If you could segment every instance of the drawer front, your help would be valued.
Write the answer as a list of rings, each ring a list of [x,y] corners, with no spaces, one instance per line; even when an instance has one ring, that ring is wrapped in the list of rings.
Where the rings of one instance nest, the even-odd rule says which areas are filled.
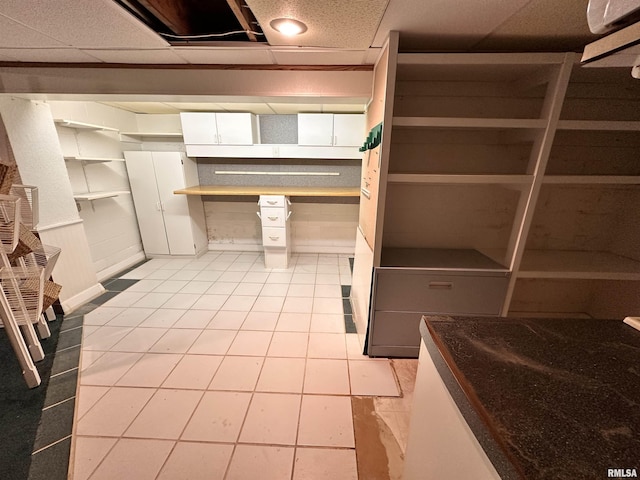
[[[285,207],[285,196],[281,195],[261,195],[259,201],[260,207]]]
[[[376,275],[375,292],[375,310],[430,313],[449,313],[499,315],[504,301],[509,280],[506,275],[459,275],[394,270],[378,270]]]
[[[268,247],[287,247],[287,228],[269,227],[262,227],[263,242],[263,246]]]
[[[263,227],[284,227],[286,222],[286,212],[284,208],[280,207],[261,207],[261,218]]]
[[[419,326],[422,315],[421,313],[385,312],[375,311],[370,328],[370,348],[383,346],[388,347],[419,347],[421,338],[419,330]]]

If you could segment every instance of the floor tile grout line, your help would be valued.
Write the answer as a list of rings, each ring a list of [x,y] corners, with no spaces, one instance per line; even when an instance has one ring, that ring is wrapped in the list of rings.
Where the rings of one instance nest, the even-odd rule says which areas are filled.
[[[67,439],[72,437],[72,434],[68,434],[68,435],[49,444],[43,447],[42,447],[31,453],[31,457],[39,453],[66,440]]]
[[[306,333],[307,335],[307,351],[304,357],[305,361],[305,373],[306,371],[306,367],[308,355],[308,348],[310,335],[310,331],[307,331],[303,333]],[[262,365],[260,374],[258,376],[258,380],[256,380],[256,389],[257,387],[257,381],[258,381],[264,367],[264,361],[265,361],[267,357],[266,356],[262,356],[263,358],[263,363]],[[271,336],[270,343],[270,345],[273,338],[273,335],[276,331],[274,325],[274,328],[269,330],[271,332]],[[198,328],[198,330],[201,330],[201,335],[205,330],[209,330],[205,327],[203,328]],[[221,355],[224,357],[231,356],[229,355],[228,354],[228,348],[224,355]],[[184,358],[184,356],[188,354],[188,349],[187,352],[181,352],[182,354],[182,358]],[[234,341],[238,333],[240,329],[238,327],[237,329],[233,329],[236,331],[236,336],[235,338],[234,336]],[[267,279],[264,283],[263,281],[263,287],[264,289],[264,285],[268,284],[268,277]],[[255,393],[255,389],[254,387],[254,391],[252,394],[252,400]],[[237,443],[243,443],[241,442],[236,442],[234,445],[234,451],[235,449],[235,445],[237,445]],[[160,387],[155,389],[156,391],[160,388],[162,388],[162,384],[161,383]],[[314,283],[314,291],[317,286],[318,285]],[[280,314],[278,315],[280,316],[283,312],[281,311],[276,313]],[[288,286],[289,289],[291,285],[292,285],[289,281]],[[123,376],[127,374],[130,369],[128,370],[123,375]],[[214,372],[213,376],[211,377],[213,378],[217,372]],[[187,308],[186,311],[191,310],[190,308]],[[253,262],[257,264],[257,260]],[[347,332],[341,332],[341,333],[345,334]],[[116,381],[118,381],[123,377],[121,377]],[[245,413],[245,419],[244,419],[246,422],[246,415]],[[282,357],[285,358],[292,358],[290,357]],[[166,352],[167,353],[174,353],[172,352]],[[228,270],[231,267],[227,267]],[[193,345],[193,344],[189,347],[191,348]],[[143,356],[145,352],[142,352]],[[273,273],[278,273],[276,272],[270,272]],[[173,294],[178,293],[180,292],[176,292]],[[219,311],[216,311],[216,315],[218,312]],[[248,313],[246,314],[250,313],[251,309]],[[276,322],[276,327],[277,325],[277,320]],[[279,358],[277,357],[272,357],[275,358]],[[285,392],[288,393],[292,393],[290,392]],[[130,307],[126,307],[124,308],[128,308]],[[300,395],[302,396],[302,392]],[[248,410],[247,408],[247,412],[248,414]],[[245,320],[243,321],[246,321],[246,317]],[[126,428],[128,428],[131,426],[129,425],[130,426]],[[243,427],[241,428],[244,428],[244,424]],[[215,283],[215,281],[212,282]],[[287,295],[284,296],[287,297]],[[162,353],[166,353],[164,352],[162,352]],[[115,385],[112,386],[115,387]],[[180,270],[179,268],[178,271]],[[245,275],[246,277],[246,272]],[[315,294],[314,297],[315,299]],[[213,316],[212,319],[213,321]],[[304,378],[303,381],[304,383]],[[295,455],[294,458],[295,460]],[[228,472],[228,467],[227,470]]]
[[[53,408],[70,401],[73,400],[75,403],[76,395],[71,396],[73,397],[69,397],[65,399],[55,403],[47,406],[42,409],[43,412]],[[75,411],[75,406],[74,409]]]
[[[76,367],[54,374],[50,376],[50,380],[57,377],[61,376],[73,371],[78,371],[79,373],[79,367],[80,366]]]

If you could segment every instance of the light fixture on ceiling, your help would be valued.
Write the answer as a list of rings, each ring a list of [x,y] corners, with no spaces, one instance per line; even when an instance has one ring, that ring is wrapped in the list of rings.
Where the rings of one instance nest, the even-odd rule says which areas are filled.
[[[303,33],[307,31],[307,26],[302,22],[298,20],[290,18],[278,18],[270,21],[270,26],[275,30],[284,35],[289,36],[293,36],[298,35]]]

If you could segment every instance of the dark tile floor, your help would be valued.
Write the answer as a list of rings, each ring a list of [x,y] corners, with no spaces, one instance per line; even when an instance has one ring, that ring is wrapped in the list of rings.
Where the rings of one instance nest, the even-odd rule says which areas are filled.
[[[66,480],[68,470],[71,441],[81,346],[83,320],[84,316],[138,281],[129,279],[112,278],[103,282],[106,292],[63,318],[61,326],[50,378],[47,386],[43,410],[34,443],[28,480]],[[142,264],[138,264],[119,274],[122,275]]]

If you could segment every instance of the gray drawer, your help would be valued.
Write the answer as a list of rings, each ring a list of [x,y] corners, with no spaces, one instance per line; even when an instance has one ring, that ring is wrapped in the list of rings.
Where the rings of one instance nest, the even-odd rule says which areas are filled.
[[[405,347],[419,347],[421,336],[419,330],[419,326],[422,315],[421,313],[387,312],[375,311],[370,334],[370,346]]]
[[[506,273],[501,272],[493,273],[442,272],[386,269],[377,269],[374,287],[374,310],[381,311],[414,312],[427,313],[450,313],[499,315],[505,298],[509,280]]]

